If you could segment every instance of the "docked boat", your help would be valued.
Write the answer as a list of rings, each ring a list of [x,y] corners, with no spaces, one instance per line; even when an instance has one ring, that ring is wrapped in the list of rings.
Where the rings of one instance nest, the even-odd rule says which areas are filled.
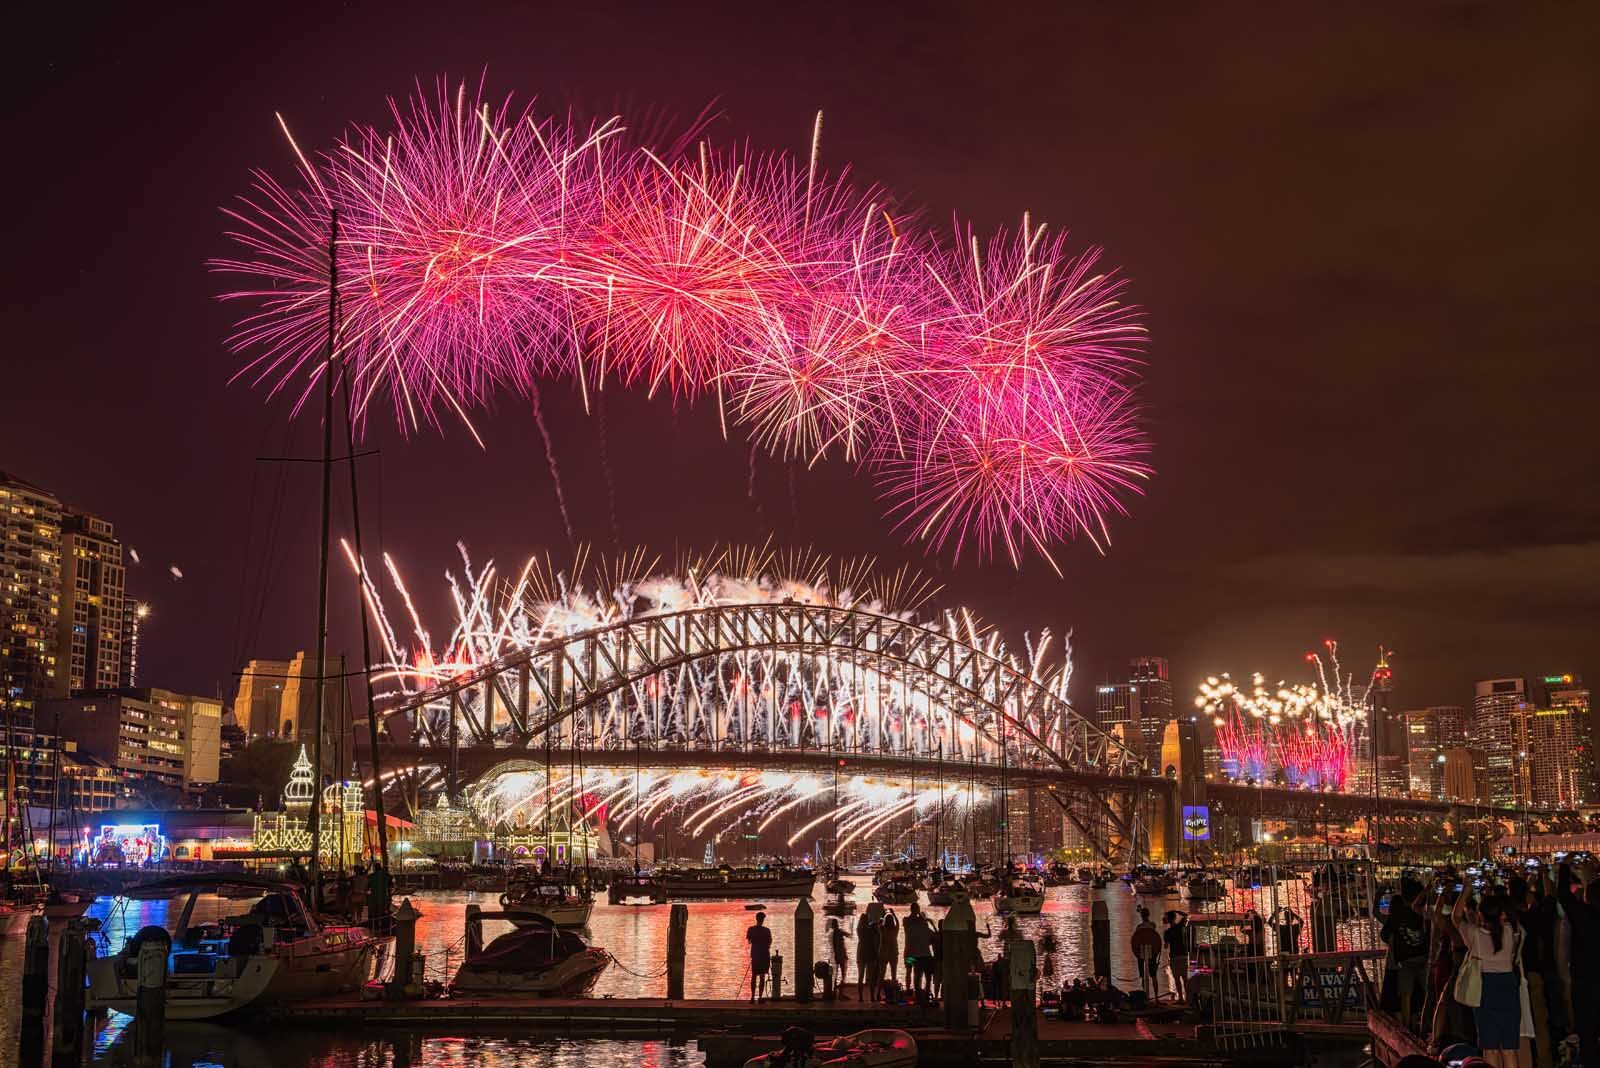
[[[917,1042],[909,1032],[885,1028],[867,1030],[817,1043],[810,1033],[800,1028],[789,1028],[782,1037],[783,1045],[780,1049],[748,1059],[743,1068],[804,1068],[826,1065],[830,1068],[914,1068],[918,1060]]]
[[[51,893],[43,902],[43,915],[52,922],[62,922],[83,917],[96,899],[96,895],[87,891],[64,891]]]
[[[0,901],[0,937],[23,934],[33,916],[42,914],[42,906],[34,902],[16,901]]]
[[[117,954],[87,962],[88,1006],[91,1010],[112,1009],[132,1015],[136,997],[138,958],[141,947],[154,939],[162,943],[168,954],[167,1019],[183,1020],[208,1019],[270,1005],[354,992],[366,982],[391,938],[374,936],[363,926],[323,925],[304,905],[296,885],[240,873],[221,875],[191,875],[162,880],[139,887],[138,898],[183,900],[174,932],[151,926],[141,929]],[[225,901],[216,892],[221,885],[253,887],[259,898],[246,913],[193,924],[196,902],[203,896]]]
[[[794,868],[782,865],[754,868],[732,868],[725,865],[717,868],[696,869],[692,868],[658,871],[656,878],[669,898],[690,899],[738,899],[765,900],[775,898],[802,898],[811,896],[816,880],[815,872],[806,868]]]
[[[593,898],[586,894],[577,893],[561,883],[550,881],[517,883],[499,897],[506,918],[516,926],[539,926],[547,920],[558,927],[582,927],[587,924],[593,909]]]
[[[607,889],[607,900],[610,905],[621,905],[640,898],[646,898],[651,905],[665,903],[667,899],[665,891],[654,877],[640,873],[629,873],[612,879]]]
[[[1185,894],[1189,901],[1209,902],[1223,900],[1226,895],[1226,887],[1222,880],[1206,872],[1190,873],[1185,883]]]
[[[1170,896],[1177,893],[1177,885],[1175,877],[1168,873],[1153,872],[1142,874],[1133,881],[1133,888],[1136,894],[1147,896]]]
[[[506,913],[483,913],[478,916],[480,926],[477,932],[468,931],[468,954],[451,983],[451,994],[478,997],[574,997],[588,994],[612,960],[607,951],[587,945],[579,935],[548,922],[540,923]],[[480,949],[470,948],[481,941],[482,919],[507,919],[518,926]]]
[[[858,907],[855,901],[841,894],[828,896],[821,909],[825,914],[838,916],[851,914],[857,911]]]
[[[1045,888],[1033,880],[1023,878],[1008,879],[994,898],[994,907],[996,912],[1003,915],[1037,915],[1041,913],[1045,899]]]
[[[826,874],[824,885],[825,891],[830,894],[850,894],[855,888],[855,883],[850,880],[843,878],[837,869],[831,869]]]
[[[917,902],[917,891],[915,883],[907,879],[892,879],[876,886],[873,892],[874,899],[886,905],[909,905]]]

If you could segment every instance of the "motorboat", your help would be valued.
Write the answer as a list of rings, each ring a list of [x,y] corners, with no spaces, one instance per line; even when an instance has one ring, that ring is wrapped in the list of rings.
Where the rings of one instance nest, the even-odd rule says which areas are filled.
[[[654,877],[640,873],[628,873],[612,879],[607,889],[607,900],[610,905],[621,905],[639,898],[646,898],[651,905],[665,903],[667,899],[666,893]]]
[[[1046,888],[1070,885],[1075,881],[1075,874],[1070,867],[1056,862],[1043,871],[1043,883]]]
[[[824,888],[828,894],[850,894],[855,888],[855,883],[850,880],[843,878],[836,868],[826,872]]]
[[[152,926],[143,927],[117,954],[87,962],[88,1006],[91,1010],[113,1009],[131,1015],[135,1009],[139,950],[150,941],[160,941],[168,955],[167,1018],[181,1020],[208,1019],[274,1004],[350,993],[363,987],[392,939],[353,925],[324,925],[305,905],[296,884],[241,873],[185,875],[145,884],[137,889],[138,899],[183,899],[174,931]],[[231,901],[216,893],[221,885],[255,888],[258,898],[246,913],[196,922],[196,904],[204,897],[211,908]]]
[[[1014,878],[1008,879],[994,898],[995,911],[1003,915],[1037,915],[1041,913],[1045,899],[1045,888],[1031,879]]]
[[[1219,901],[1226,897],[1226,887],[1223,881],[1207,872],[1200,871],[1190,873],[1185,882],[1184,891],[1188,900],[1204,902]]]
[[[588,945],[576,932],[523,916],[487,912],[476,915],[477,931],[472,930],[469,920],[466,957],[449,987],[454,996],[493,997],[580,997],[590,992],[613,958],[604,950]],[[484,947],[473,949],[481,943],[481,921],[485,919],[505,919],[517,925],[516,929],[501,935]]]
[[[783,1048],[745,1060],[744,1068],[819,1068],[825,1064],[829,1068],[914,1068],[918,1061],[918,1048],[914,1037],[906,1031],[885,1028],[871,1029],[817,1043],[811,1034],[803,1029],[793,1027],[783,1032]]]
[[[954,903],[956,891],[960,884],[952,880],[946,880],[937,883],[926,890],[927,899],[930,906],[947,907]]]
[[[776,898],[805,898],[811,896],[816,880],[816,872],[807,868],[796,868],[785,865],[733,868],[725,865],[717,868],[689,868],[658,871],[656,877],[668,897],[682,899],[737,899],[764,900]]]
[[[1166,896],[1176,893],[1177,879],[1173,873],[1164,869],[1142,865],[1129,872],[1123,879],[1131,883],[1135,893],[1148,896]]]
[[[917,891],[915,883],[907,879],[894,879],[878,884],[872,893],[876,900],[886,905],[908,905],[917,902]]]
[[[516,926],[539,926],[546,920],[560,927],[583,927],[588,923],[594,904],[592,896],[574,892],[564,884],[553,881],[535,881],[515,884],[499,897],[506,918]]]
[[[1082,884],[1088,884],[1093,883],[1096,873],[1092,868],[1086,866],[1076,869],[1077,881]]]

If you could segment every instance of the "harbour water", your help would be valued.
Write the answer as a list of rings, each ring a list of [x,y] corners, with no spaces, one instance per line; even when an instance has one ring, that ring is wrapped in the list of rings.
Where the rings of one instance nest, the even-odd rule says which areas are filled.
[[[168,1027],[169,1068],[265,1068],[269,1065],[312,1065],[339,1068],[472,1065],[476,1068],[561,1068],[581,1065],[596,1068],[686,1068],[704,1063],[691,1038],[634,1040],[554,1037],[536,1033],[413,1034],[356,1030],[263,1033],[257,1025],[171,1023]],[[1095,899],[1109,903],[1113,981],[1125,990],[1138,988],[1129,940],[1141,902],[1158,918],[1165,909],[1185,907],[1180,897],[1139,898],[1120,882],[1100,891],[1081,885],[1051,888],[1042,915],[1018,920],[1023,935],[1038,940],[1048,927],[1058,943],[1050,983],[1089,973],[1091,955],[1090,910]],[[608,949],[616,959],[593,992],[595,997],[663,997],[668,911],[666,905],[607,905],[602,898],[596,905],[587,933],[593,944]],[[744,901],[689,902],[688,958],[684,985],[689,998],[724,999],[749,996],[745,931],[754,920]],[[418,923],[418,945],[427,955],[428,979],[444,981],[459,967],[465,911],[469,903],[496,910],[498,895],[463,892],[423,892],[412,897],[423,916]],[[16,1053],[23,939],[0,940],[0,1064],[11,1063]],[[142,925],[167,925],[168,902],[101,899],[89,913],[104,924],[105,946],[116,947]],[[97,1066],[128,1063],[124,1033],[131,1020],[115,1013],[95,1025],[93,1061]],[[784,992],[791,990],[794,901],[773,901],[766,921],[774,932],[773,951],[785,959]],[[989,902],[975,902],[979,931],[990,930],[983,946],[986,958],[997,955],[1001,923]],[[820,887],[816,893],[815,960],[828,960],[827,923]],[[195,913],[239,911],[240,902],[205,898]],[[1271,911],[1259,892],[1234,895],[1229,907],[1255,905]],[[870,876],[858,878],[854,897],[863,907],[870,898]],[[510,927],[492,920],[484,924],[486,942]],[[853,930],[855,917],[845,917],[840,926]],[[853,970],[856,953],[853,934],[849,941]],[[929,907],[928,913],[936,919],[944,910]]]

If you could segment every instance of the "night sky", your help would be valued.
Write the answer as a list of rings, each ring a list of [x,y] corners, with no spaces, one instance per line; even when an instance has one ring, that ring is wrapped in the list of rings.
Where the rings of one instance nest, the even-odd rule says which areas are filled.
[[[1152,334],[1143,394],[1158,474],[1101,557],[1085,542],[1061,551],[1062,579],[1042,563],[951,566],[903,545],[882,520],[871,486],[842,461],[793,472],[763,459],[748,497],[747,445],[721,440],[714,413],[608,390],[603,418],[623,540],[663,552],[736,538],[918,562],[945,584],[942,603],[967,603],[1014,635],[1043,626],[1077,629],[1080,703],[1131,654],[1168,654],[1181,696],[1209,671],[1301,678],[1303,652],[1330,635],[1364,674],[1380,641],[1396,649],[1397,705],[1470,701],[1474,678],[1565,670],[1600,678],[1600,523],[1596,362],[1597,16],[1585,5],[1195,5],[904,6],[915,18],[863,5],[693,5],[522,4],[481,10],[438,3],[119,7],[111,17],[12,16],[7,103],[7,236],[0,464],[111,520],[145,562],[130,569],[130,591],[153,603],[142,682],[230,695],[245,656],[285,656],[312,641],[317,469],[256,464],[256,455],[316,455],[319,427],[229,377],[238,364],[222,345],[231,321],[204,260],[229,251],[219,208],[246,189],[253,165],[286,176],[293,162],[272,115],[280,110],[303,145],[326,146],[347,121],[382,121],[388,97],[444,74],[584,111],[691,116],[714,103],[716,136],[804,152],[815,110],[825,109],[824,161],[890,187],[946,231],[954,214],[986,230],[1032,213],[1123,267]],[[530,551],[568,552],[542,447],[523,400],[510,396],[476,420],[484,450],[457,424],[408,437],[375,426],[363,507],[369,538],[397,556],[444,632],[443,574],[459,540],[509,569]],[[598,428],[566,384],[547,383],[544,400],[575,527],[603,548],[612,538]],[[351,582],[336,587],[334,649],[359,654]],[[270,548],[264,515],[277,507],[283,521]]]

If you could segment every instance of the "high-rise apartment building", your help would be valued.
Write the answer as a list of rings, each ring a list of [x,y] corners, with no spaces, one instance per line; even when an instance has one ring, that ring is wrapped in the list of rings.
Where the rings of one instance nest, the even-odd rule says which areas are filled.
[[[1472,718],[1467,708],[1460,705],[1434,705],[1426,709],[1435,722],[1438,742],[1441,748],[1464,748],[1469,746],[1472,736]]]
[[[1517,774],[1517,803],[1526,807],[1572,809],[1589,801],[1587,762],[1580,755],[1585,748],[1584,737],[1587,733],[1587,715],[1570,708],[1539,708],[1530,706],[1516,713],[1518,731]]]
[[[1141,702],[1138,687],[1130,683],[1103,683],[1095,687],[1095,721],[1101,728],[1141,754],[1146,753],[1141,728]]]
[[[1495,806],[1511,806],[1519,803],[1519,779],[1526,790],[1525,760],[1519,756],[1522,714],[1529,708],[1526,680],[1519,676],[1479,681],[1475,688],[1472,748],[1482,753],[1485,764],[1485,780],[1480,791],[1485,795],[1482,800]]]
[[[1412,797],[1429,800],[1440,800],[1443,795],[1443,747],[1440,741],[1439,720],[1433,708],[1407,710],[1403,715],[1406,737],[1408,780]]]
[[[219,743],[222,703],[219,699],[189,696],[158,688],[90,690],[42,704],[40,710],[54,722],[58,714],[63,736],[76,739],[80,749],[101,758],[117,770],[127,794],[142,780],[181,789],[217,782],[219,767]]]
[[[58,666],[56,649],[60,612],[60,541],[61,505],[51,493],[0,470],[0,697],[16,723],[31,723],[35,702],[55,691]]]
[[[63,697],[80,690],[116,688],[123,678],[124,578],[123,549],[109,521],[68,508],[64,510],[61,526],[61,592],[56,644],[58,660],[54,696]]]
[[[1463,747],[1448,747],[1443,750],[1444,761],[1442,767],[1444,800],[1461,803],[1479,804],[1488,801],[1486,790],[1487,768],[1484,755],[1481,751]]]

